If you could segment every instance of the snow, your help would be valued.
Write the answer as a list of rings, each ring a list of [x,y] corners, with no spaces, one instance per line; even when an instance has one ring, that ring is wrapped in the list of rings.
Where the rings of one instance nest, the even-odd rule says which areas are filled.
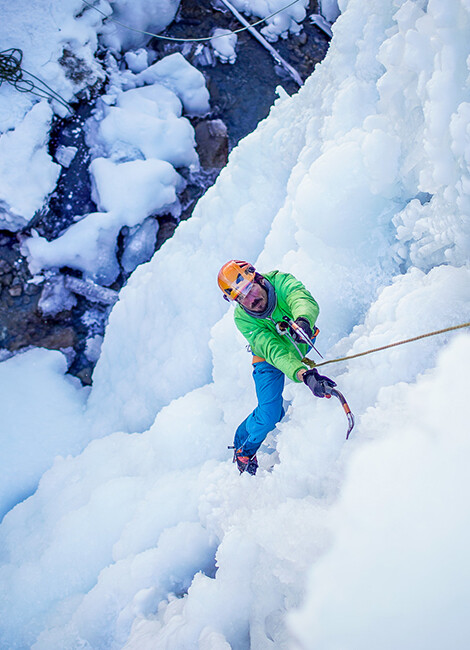
[[[257,27],[261,34],[269,41],[274,42],[278,40],[279,36],[286,39],[289,34],[298,34],[301,29],[300,24],[306,16],[306,9],[309,4],[308,0],[300,0],[295,3],[284,0],[231,0],[231,5],[240,12],[244,13],[248,16],[263,18],[270,16],[263,24]]]
[[[40,478],[55,456],[78,453],[90,439],[83,414],[87,394],[87,390],[82,388],[79,381],[69,376],[64,377],[67,367],[66,360],[60,352],[41,349],[32,349],[0,363],[2,429],[2,470],[0,478],[0,514],[1,518],[15,504],[30,495],[35,489]]]
[[[217,270],[229,258],[250,259],[260,271],[281,268],[305,282],[320,304],[318,349],[330,360],[468,321],[470,294],[469,242],[469,44],[470,9],[465,1],[343,0],[328,55],[294,97],[280,94],[268,117],[231,152],[227,166],[171,240],[133,273],[112,310],[90,392],[63,376],[67,364],[59,352],[31,351],[0,363],[2,398],[13,406],[1,439],[12,454],[1,461],[5,478],[14,474],[0,530],[1,647],[43,650],[70,648],[117,649],[230,648],[414,648],[466,650],[470,642],[466,617],[470,581],[466,552],[470,543],[467,399],[469,388],[470,338],[467,330],[436,336],[324,368],[348,398],[357,424],[346,443],[346,418],[337,400],[315,400],[303,385],[288,383],[284,392],[287,414],[260,450],[258,476],[238,475],[227,449],[237,425],[255,404],[249,355],[216,285]],[[54,252],[57,265],[73,259],[92,275],[98,237],[106,237],[118,222],[115,198],[96,176],[102,211],[73,225],[86,244],[79,255],[64,239]],[[141,176],[154,159],[117,160],[102,153],[94,159],[100,173],[126,164],[143,195],[136,211],[147,223],[150,195]],[[114,261],[107,257],[100,268],[105,277]],[[125,224],[135,234],[139,220]],[[149,98],[133,96],[138,106]]]
[[[178,218],[182,210],[178,195],[186,188],[186,182],[177,169],[195,173],[199,168],[194,129],[188,119],[182,115],[183,110],[193,115],[204,115],[209,109],[209,98],[203,75],[187,62],[182,55],[176,53],[162,59],[135,76],[126,71],[126,90],[111,87],[92,118],[87,121],[87,135],[93,158],[89,166],[92,188],[92,197],[98,208],[98,212],[77,216],[76,221],[59,237],[51,242],[35,233],[22,242],[22,252],[28,259],[31,273],[68,266],[83,273],[85,278],[108,287],[119,276],[119,266],[116,256],[118,235],[124,227],[132,228],[156,229],[145,219],[168,213]],[[132,270],[139,261],[148,261],[153,251],[147,250],[136,262],[128,260],[129,252],[124,260],[124,270]]]
[[[319,2],[321,14],[328,22],[333,23],[338,17],[340,13],[337,0],[321,0]]]
[[[187,114],[200,116],[209,112],[209,93],[205,85],[205,79],[202,73],[195,68],[179,53],[174,53],[158,61],[135,76],[137,85],[160,83],[174,92],[180,99]]]
[[[0,139],[0,203],[2,207],[0,214],[0,228],[14,231],[23,227],[31,220],[37,210],[41,208],[47,195],[54,189],[60,173],[60,166],[53,161],[47,150],[48,142],[48,134],[52,118],[52,111],[47,102],[43,101],[34,106],[28,113],[19,127],[4,134]],[[22,181],[26,175],[28,179],[28,186],[24,189]],[[8,205],[8,211],[2,208]],[[22,191],[17,191],[20,186]]]
[[[128,67],[133,73],[137,73],[141,72],[149,66],[148,58],[148,54],[146,48],[140,48],[135,51],[128,51],[124,53],[124,58]]]
[[[103,18],[95,11],[85,8],[81,0],[67,0],[51,3],[40,0],[22,0],[12,3],[7,0],[0,0],[0,9],[3,25],[9,27],[2,30],[2,50],[9,48],[18,48],[23,52],[22,69],[34,75],[47,84],[66,101],[73,99],[76,93],[94,84],[104,82],[104,74],[101,66],[93,55],[97,47],[97,33]],[[19,92],[10,84],[3,83],[0,92],[0,133],[18,126],[36,101],[37,97],[29,93]],[[68,111],[59,102],[53,101],[54,111],[64,116]],[[48,91],[42,84],[25,73],[24,78],[37,84],[39,89]],[[72,74],[74,69],[81,74]]]
[[[97,145],[101,146],[107,155],[115,159],[129,160],[140,155],[146,159],[153,158],[166,161],[175,167],[197,167],[198,158],[194,148],[194,131],[189,121],[184,118],[168,116],[165,120],[146,113],[126,108],[110,107],[105,118],[99,123]],[[90,172],[95,179],[96,174],[92,166]],[[172,150],[172,142],[176,146]]]
[[[468,394],[468,378],[461,373],[463,359],[470,355],[470,342],[468,336],[452,344],[442,355],[435,371],[425,376],[415,385],[398,384],[388,389],[382,389],[377,403],[364,415],[361,424],[365,436],[374,438],[373,442],[357,450],[350,462],[342,494],[331,513],[335,536],[333,547],[311,574],[308,598],[298,613],[292,616],[291,623],[306,648],[378,647],[390,650],[400,647],[463,648],[468,644],[467,605],[470,595],[470,574],[467,559],[467,547],[470,522],[466,500],[469,484],[466,469],[469,452],[468,426],[462,405]],[[446,408],[441,407],[445,395]],[[454,388],[448,391],[449,381]]]
[[[167,27],[174,19],[180,4],[180,0],[138,0],[137,2],[128,0],[110,0],[110,3],[103,3],[110,8],[109,14],[113,20],[108,22],[101,30],[102,36],[101,40],[106,47],[119,51],[126,50],[143,45],[147,42],[149,37],[139,31],[159,33]],[[127,29],[123,25],[130,26],[132,30]],[[99,7],[102,12],[104,9]]]
[[[123,36],[118,27],[111,23],[103,28],[103,16],[112,13],[111,4],[105,0],[99,4],[98,11],[78,0],[50,3],[43,0],[20,0],[13,4],[4,0],[0,0],[1,23],[9,27],[2,34],[2,51],[8,48],[19,48],[22,53],[22,69],[25,82],[33,80],[41,92],[54,92],[66,102],[74,100],[77,94],[104,83],[106,76],[104,67],[94,56],[98,46],[98,34],[105,30],[108,45],[120,50],[124,42],[137,40],[128,29]],[[51,103],[52,108],[44,101],[38,102],[37,95],[16,90],[13,85],[3,82],[0,89],[0,227],[14,232],[26,226],[54,188],[60,172],[60,166],[54,163],[47,150],[48,138],[53,112],[63,117],[69,112],[56,98]],[[208,110],[208,93],[202,76],[178,54],[171,57],[171,62],[160,61],[160,67],[143,69],[145,61],[140,54],[139,63],[131,66],[145,76],[133,85],[153,84],[161,72],[170,75],[168,82],[176,94],[181,93],[188,113]],[[136,28],[154,27],[160,31],[172,21],[179,5],[178,0],[137,0],[130,3],[120,0],[113,3],[118,15],[125,19],[132,13]],[[189,150],[194,165],[195,155],[188,141],[192,138],[186,125],[183,136],[173,132],[175,138],[187,138],[182,147]],[[25,174],[29,177],[28,192],[24,191],[21,180]],[[71,152],[57,162],[67,165]],[[133,119],[138,119],[134,112]]]
[[[32,273],[36,273],[43,269],[55,268],[67,265],[84,273],[87,278],[105,286],[112,284],[120,272],[116,256],[116,242],[118,234],[123,226],[133,227],[144,221],[150,214],[170,213],[179,214],[180,206],[176,191],[183,188],[185,184],[183,180],[170,164],[156,159],[128,161],[117,165],[108,159],[97,158],[91,164],[97,204],[103,208],[103,212],[92,213],[71,226],[65,233],[58,238],[49,242],[46,238],[37,236],[23,241],[23,251],[29,255],[29,265]]]
[[[209,41],[214,51],[214,55],[223,63],[227,63],[234,64],[236,60],[236,53],[237,35],[225,29],[218,28],[213,31],[213,38]]]

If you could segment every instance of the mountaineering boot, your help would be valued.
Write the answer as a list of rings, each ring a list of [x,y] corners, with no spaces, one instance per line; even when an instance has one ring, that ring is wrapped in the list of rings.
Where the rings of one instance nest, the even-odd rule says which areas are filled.
[[[234,451],[234,455],[233,462],[237,462],[237,466],[241,474],[246,471],[251,475],[255,475],[258,468],[258,463],[256,455],[248,456],[241,448]]]

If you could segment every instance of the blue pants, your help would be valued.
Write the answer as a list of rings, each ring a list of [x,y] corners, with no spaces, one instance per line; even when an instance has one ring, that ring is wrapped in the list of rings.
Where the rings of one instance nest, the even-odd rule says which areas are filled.
[[[253,365],[253,374],[258,404],[252,413],[240,424],[235,433],[234,444],[236,449],[242,448],[247,455],[254,455],[268,434],[282,418],[285,413],[283,406],[282,392],[284,387],[285,375],[279,370],[266,361],[261,361]]]

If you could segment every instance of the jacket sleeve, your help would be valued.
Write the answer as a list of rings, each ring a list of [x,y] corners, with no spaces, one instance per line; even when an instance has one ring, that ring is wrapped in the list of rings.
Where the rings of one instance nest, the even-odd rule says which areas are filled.
[[[235,324],[239,330],[249,343],[253,353],[266,359],[269,363],[277,368],[292,380],[298,382],[296,375],[298,371],[305,368],[305,366],[292,346],[285,337],[282,337],[266,325],[264,321],[256,321],[248,316],[247,318],[242,311],[235,313]]]
[[[311,294],[300,281],[290,274],[286,273],[279,273],[277,277],[276,287],[276,291],[280,297],[284,300],[291,312],[294,320],[300,317],[306,317],[313,329],[319,313],[319,308],[318,304]]]

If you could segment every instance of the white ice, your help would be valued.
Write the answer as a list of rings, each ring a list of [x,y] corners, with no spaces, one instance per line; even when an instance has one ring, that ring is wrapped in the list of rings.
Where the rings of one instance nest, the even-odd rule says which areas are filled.
[[[215,56],[223,63],[227,63],[234,64],[236,60],[236,53],[237,35],[225,29],[218,28],[213,31],[213,37],[210,42],[211,45],[214,51]]]
[[[0,363],[2,428],[2,470],[0,476],[0,514],[1,518],[16,503],[27,497],[36,489],[39,478],[50,465],[55,456],[77,453],[90,439],[83,418],[87,390],[82,388],[80,382],[71,376],[63,378],[68,366],[61,352],[42,349],[32,349]],[[34,420],[35,426],[30,426]]]
[[[322,15],[328,22],[332,23],[336,20],[340,13],[337,0],[320,0],[319,5],[320,10]]]
[[[315,400],[303,385],[288,383],[285,392],[287,414],[261,450],[258,476],[238,475],[227,447],[239,422],[256,405],[248,353],[216,285],[217,270],[228,258],[250,259],[261,271],[279,267],[300,277],[320,303],[318,347],[327,359],[358,353],[408,337],[469,321],[470,287],[469,247],[470,53],[470,9],[464,0],[352,0],[343,1],[328,54],[295,97],[281,96],[265,120],[231,152],[228,165],[196,207],[195,212],[151,260],[135,270],[112,312],[84,414],[82,389],[68,390],[46,415],[63,430],[85,430],[80,449],[48,450],[47,472],[22,463],[25,448],[34,457],[44,444],[43,392],[63,392],[63,366],[41,372],[42,395],[23,394],[9,362],[22,359],[26,378],[32,361],[25,354],[3,363],[3,398],[30,407],[14,410],[10,429],[25,430],[26,444],[16,451],[16,483],[25,496],[40,479],[36,492],[7,513],[1,526],[1,646],[41,650],[73,648],[144,650],[184,648],[303,648],[467,650],[470,642],[466,614],[469,592],[467,550],[470,543],[467,396],[470,391],[468,330],[440,335],[323,368],[347,395],[357,423],[349,442],[345,441],[346,417],[336,400]],[[44,364],[59,353],[42,351]]]
[[[27,225],[34,215],[43,205],[46,198],[54,189],[60,173],[60,166],[53,161],[47,150],[52,114],[52,110],[44,100],[35,105],[16,129],[5,133],[0,138],[0,228],[14,232]],[[24,183],[25,176],[29,180],[26,188]]]

